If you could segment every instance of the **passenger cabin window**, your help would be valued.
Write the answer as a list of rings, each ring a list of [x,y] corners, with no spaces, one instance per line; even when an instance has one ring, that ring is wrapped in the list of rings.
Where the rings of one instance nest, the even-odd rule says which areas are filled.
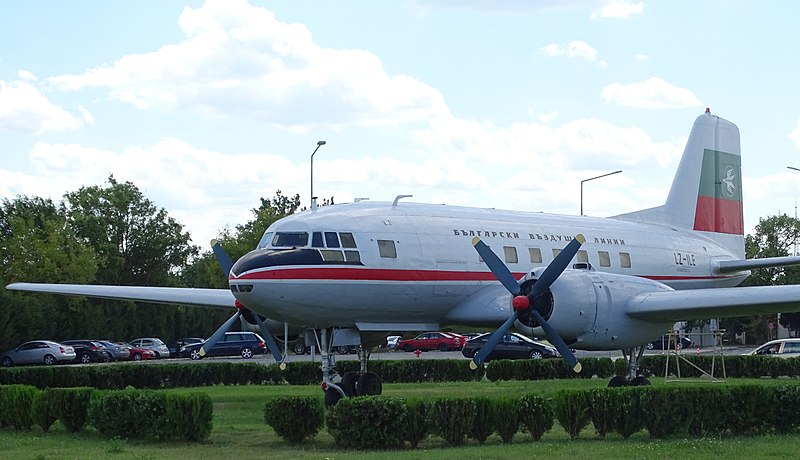
[[[518,263],[518,256],[516,248],[511,246],[504,246],[503,249],[506,263]]]
[[[619,256],[620,258],[620,266],[623,268],[631,268],[631,261],[630,254],[626,252],[620,252]]]
[[[273,232],[265,232],[261,239],[260,240],[257,247],[260,249],[267,247],[270,243],[273,237]]]
[[[325,235],[325,239],[326,247],[331,248],[339,248],[340,246],[338,236],[336,232],[325,232],[324,237]]]
[[[588,263],[588,255],[587,251],[583,250],[579,250],[577,253],[576,258],[577,256],[576,261],[579,263]]]
[[[358,251],[352,250],[345,250],[344,252],[345,260],[348,262],[360,262],[360,254]]]
[[[312,247],[316,248],[320,248],[324,247],[323,243],[322,234],[321,232],[313,232],[312,237]]]
[[[563,249],[555,248],[551,250],[554,258],[558,256],[562,250]]]
[[[343,248],[357,248],[355,240],[352,233],[346,232],[339,232],[339,236]]]
[[[380,257],[385,258],[397,258],[395,243],[393,240],[377,240],[379,251]]]
[[[337,250],[326,250],[324,249],[320,251],[324,261],[339,262],[345,261],[341,251]]]
[[[602,267],[610,267],[611,265],[609,252],[605,251],[598,251],[599,260],[601,268]]]
[[[308,245],[308,232],[277,232],[272,241],[272,247],[304,247]]]
[[[530,262],[535,263],[542,263],[542,256],[540,248],[528,248],[528,250],[530,258]]]

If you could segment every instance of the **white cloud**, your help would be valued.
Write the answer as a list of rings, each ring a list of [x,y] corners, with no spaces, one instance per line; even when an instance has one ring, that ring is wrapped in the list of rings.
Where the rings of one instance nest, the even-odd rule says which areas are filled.
[[[603,67],[607,67],[607,62],[598,59],[598,54],[597,50],[584,41],[578,40],[574,40],[569,42],[564,46],[559,45],[554,43],[546,45],[540,48],[543,54],[549,57],[557,57],[578,58],[597,63]]]
[[[602,7],[601,9],[592,13],[591,17],[592,19],[615,18],[627,18],[634,14],[641,14],[644,9],[644,4],[642,1],[634,2],[623,0],[608,0]]]
[[[797,122],[797,126],[790,133],[788,137],[794,142],[795,147],[799,150],[800,150],[800,117],[798,117]]]
[[[53,103],[34,86],[30,83],[18,80],[7,83],[0,79],[0,129],[25,133],[40,134],[47,131],[66,131],[82,127],[81,120]]]
[[[312,124],[393,124],[417,121],[447,114],[447,107],[441,94],[430,86],[410,76],[388,74],[377,56],[367,51],[355,49],[326,49],[314,44],[311,33],[305,25],[279,22],[267,9],[252,6],[244,0],[209,0],[200,8],[185,8],[178,23],[186,38],[179,43],[166,45],[153,52],[124,56],[112,64],[90,69],[81,74],[54,76],[47,81],[64,90],[80,90],[87,87],[107,87],[112,98],[129,103],[142,110],[167,110],[186,107],[215,116],[239,115],[262,120],[282,126],[295,127]]]
[[[634,57],[636,60],[641,61],[648,60],[650,56],[646,54],[638,53],[640,54],[636,54]]]
[[[641,82],[637,82],[626,85],[619,83],[614,83],[605,87],[601,93],[601,97],[606,101],[620,106],[649,109],[684,108],[701,106],[701,102],[690,90],[672,85],[661,78],[653,77]]]
[[[544,123],[550,123],[560,115],[560,111],[556,110],[553,110],[543,113],[536,114],[536,118],[540,121]]]

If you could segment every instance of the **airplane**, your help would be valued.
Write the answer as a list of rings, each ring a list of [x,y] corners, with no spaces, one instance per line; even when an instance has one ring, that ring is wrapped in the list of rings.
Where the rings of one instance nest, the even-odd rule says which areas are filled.
[[[628,375],[612,377],[609,386],[650,384],[637,370],[645,345],[679,321],[800,311],[800,286],[737,287],[754,269],[800,264],[800,256],[745,260],[740,139],[736,124],[705,111],[695,121],[664,205],[608,218],[558,215],[408,202],[409,195],[399,195],[392,202],[358,201],[353,203],[316,207],[278,220],[267,229],[257,247],[234,263],[217,245],[214,251],[228,276],[230,290],[12,283],[7,289],[81,296],[230,308],[235,304],[237,311],[206,343],[209,348],[239,317],[268,335],[271,327],[286,323],[310,330],[319,346],[326,404],[335,404],[341,397],[382,392],[380,377],[367,370],[370,348],[396,332],[437,330],[446,325],[498,328],[472,359],[473,368],[480,366],[493,347],[512,326],[530,336],[548,339],[577,373],[581,367],[572,350],[622,350],[627,363]],[[360,372],[338,376],[331,351],[336,339],[341,344],[359,344]],[[271,345],[275,360],[282,363],[284,357]]]

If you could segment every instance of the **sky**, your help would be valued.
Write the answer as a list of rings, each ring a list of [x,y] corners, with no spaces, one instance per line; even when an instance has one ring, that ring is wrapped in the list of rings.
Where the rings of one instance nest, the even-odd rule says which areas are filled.
[[[327,141],[313,156],[313,194],[342,204],[360,197],[389,202],[402,193],[413,195],[412,201],[568,214],[604,217],[662,205],[692,124],[706,108],[737,125],[741,133],[745,227],[750,233],[760,219],[783,212],[794,216],[800,191],[800,163],[800,62],[798,58],[800,2],[725,0],[404,0],[319,2],[307,0],[109,1],[60,2],[54,1],[0,2],[0,200],[22,195],[48,197],[56,201],[83,186],[106,185],[108,176],[134,183],[145,196],[186,227],[196,245],[203,247],[224,228],[248,222],[262,197],[299,194],[303,207],[310,204],[311,156],[320,140]],[[623,172],[585,183],[581,204],[581,180],[618,170]]]

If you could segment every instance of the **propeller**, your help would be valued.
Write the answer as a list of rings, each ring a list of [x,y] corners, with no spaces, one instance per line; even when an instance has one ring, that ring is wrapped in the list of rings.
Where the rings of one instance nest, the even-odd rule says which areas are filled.
[[[204,342],[199,351],[200,356],[204,356],[224,335],[241,315],[244,305],[237,299],[235,303],[237,309],[236,313],[224,323]],[[284,356],[280,353],[277,344],[259,315],[253,312],[253,315],[256,319],[262,336],[265,340],[267,347],[282,371],[286,368]],[[233,265],[232,259],[230,257],[218,241],[215,239],[211,241],[212,249],[225,275],[228,276]]]
[[[489,337],[484,345],[473,357],[470,366],[473,370],[478,368],[523,312],[531,315],[541,326],[549,340],[557,349],[561,355],[575,372],[580,372],[582,366],[564,341],[534,307],[536,299],[547,292],[552,284],[566,268],[585,240],[584,235],[578,234],[554,259],[546,268],[534,283],[530,293],[523,293],[522,288],[508,268],[490,248],[477,237],[472,240],[473,245],[489,269],[506,289],[512,294],[513,298],[512,302],[513,310],[512,316],[507,320]]]

